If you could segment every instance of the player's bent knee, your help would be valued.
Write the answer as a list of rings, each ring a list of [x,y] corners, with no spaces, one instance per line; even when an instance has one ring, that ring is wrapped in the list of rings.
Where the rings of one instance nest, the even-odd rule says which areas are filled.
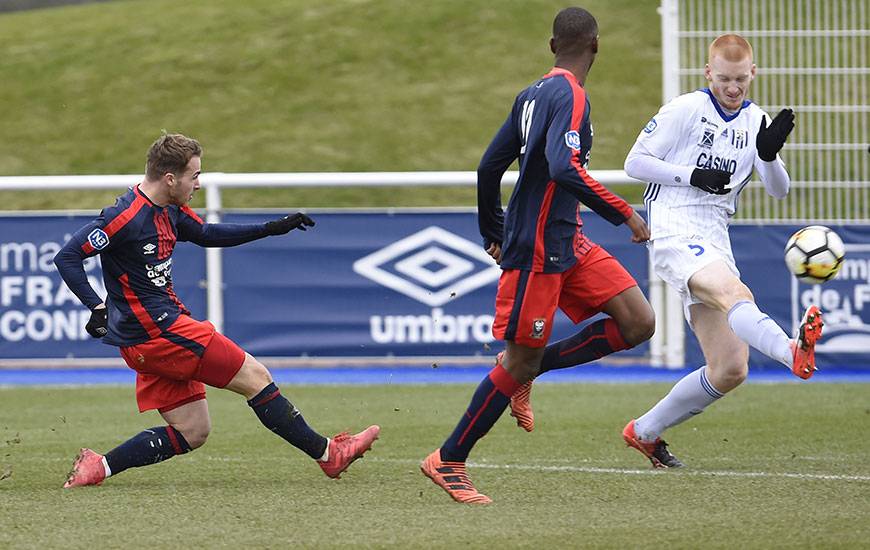
[[[202,422],[191,425],[179,426],[174,426],[177,432],[181,434],[192,450],[203,446],[207,440],[210,433],[211,427],[210,421],[208,422]]]
[[[200,447],[204,445],[208,438],[210,431],[195,431],[189,436],[184,436],[190,446],[192,450]]]
[[[742,384],[746,379],[748,372],[748,366],[744,364],[741,368],[728,370],[722,373],[722,379],[724,383],[732,388]]]
[[[741,281],[737,280],[734,284],[726,288],[723,293],[724,303],[724,310],[728,312],[733,305],[743,301],[749,301],[754,302],[754,296],[749,288]]]
[[[256,395],[265,387],[272,382],[271,374],[265,366],[248,353],[245,360],[239,371],[225,388],[241,394],[248,398],[250,398]]]
[[[748,374],[748,364],[747,359],[741,362],[738,357],[735,359],[719,365],[708,365],[708,368],[712,367],[713,373],[710,377],[712,384],[720,391],[727,392],[735,388],[744,382]]]
[[[619,328],[627,345],[632,348],[650,339],[653,335],[655,331],[655,316],[653,311],[650,307],[649,310],[636,316],[628,326]]]

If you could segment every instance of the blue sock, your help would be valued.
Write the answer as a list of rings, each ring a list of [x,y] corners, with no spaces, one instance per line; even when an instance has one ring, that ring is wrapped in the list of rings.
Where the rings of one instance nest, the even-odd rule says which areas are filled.
[[[465,462],[469,453],[478,440],[484,436],[495,423],[509,404],[511,395],[515,392],[519,385],[501,365],[496,365],[479,385],[472,397],[470,405],[451,435],[441,447],[441,457],[442,461]]]
[[[617,324],[613,319],[602,319],[587,326],[581,332],[555,343],[548,345],[542,358],[539,375],[545,372],[575,366],[592,361],[621,350],[629,348],[622,337]]]
[[[313,458],[318,459],[322,457],[326,449],[327,439],[310,428],[299,411],[281,394],[275,383],[270,383],[256,396],[248,401],[248,405],[252,408],[263,425],[281,437]]]
[[[105,454],[105,458],[113,476],[129,468],[150,465],[166,460],[178,454],[183,454],[188,452],[192,449],[181,433],[170,426],[161,426],[145,430]]]

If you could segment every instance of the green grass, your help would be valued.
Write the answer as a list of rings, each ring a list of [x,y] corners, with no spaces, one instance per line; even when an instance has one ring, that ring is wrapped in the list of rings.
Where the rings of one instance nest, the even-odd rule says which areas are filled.
[[[866,546],[870,530],[868,447],[868,385],[752,385],[741,387],[704,414],[668,432],[673,451],[691,466],[683,471],[651,472],[645,459],[622,444],[619,432],[626,421],[655,402],[667,389],[667,385],[540,385],[533,394],[538,426],[531,435],[519,430],[506,415],[474,451],[470,471],[479,488],[496,501],[489,508],[458,505],[419,473],[417,463],[447,436],[474,389],[470,386],[283,387],[314,427],[327,433],[378,422],[383,432],[372,453],[337,480],[328,480],[312,462],[261,427],[240,398],[215,390],[209,395],[214,427],[208,445],[191,454],[155,466],[127,471],[98,488],[59,489],[76,449],[83,444],[104,451],[145,427],[161,424],[155,414],[136,416],[132,388],[0,389],[1,474],[0,489],[0,548],[165,548],[183,546],[251,548],[300,547],[495,548],[503,547],[850,548]]]
[[[553,65],[547,43],[554,14],[566,4],[552,0],[444,0],[422,3],[411,0],[235,1],[131,0],[0,15],[0,74],[4,75],[0,101],[7,107],[0,130],[0,175],[141,173],[147,148],[162,129],[187,133],[204,143],[204,171],[243,172],[474,170],[486,145],[507,114],[515,94]],[[639,129],[658,108],[660,97],[660,39],[656,0],[590,0],[584,4],[600,21],[601,49],[587,83],[596,133],[591,168],[619,168]],[[227,206],[346,205],[390,206],[428,204],[473,204],[473,192],[411,189],[229,192]],[[98,208],[106,203],[105,195],[36,193],[22,196],[0,192],[2,208]]]

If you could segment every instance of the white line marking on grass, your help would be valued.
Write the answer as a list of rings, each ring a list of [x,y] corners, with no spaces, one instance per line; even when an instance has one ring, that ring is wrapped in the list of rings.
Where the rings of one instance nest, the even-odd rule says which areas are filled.
[[[525,465],[515,465],[468,462],[468,467],[488,469],[548,472],[561,472],[603,474],[641,475],[669,475],[668,470],[643,469],[645,470],[629,469],[569,466],[553,466],[529,464]],[[676,471],[678,475],[721,477],[754,478],[785,478],[819,480],[870,482],[870,475],[813,474],[780,472],[753,472],[693,470],[684,468]],[[375,462],[408,464],[413,463],[419,465],[418,461],[403,459],[385,459],[373,457],[366,459]]]

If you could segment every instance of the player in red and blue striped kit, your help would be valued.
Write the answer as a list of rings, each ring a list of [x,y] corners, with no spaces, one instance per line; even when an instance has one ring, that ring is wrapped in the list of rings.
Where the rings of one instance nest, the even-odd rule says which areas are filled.
[[[555,56],[554,68],[518,95],[509,116],[490,144],[478,168],[478,219],[486,250],[504,269],[498,287],[493,335],[506,341],[506,351],[498,356],[495,367],[481,383],[451,436],[422,462],[421,470],[458,502],[486,504],[492,499],[477,491],[468,476],[464,462],[476,442],[486,434],[509,405],[521,426],[530,432],[534,423],[528,398],[533,378],[543,372],[584,363],[641,343],[653,335],[654,313],[633,278],[610,254],[583,235],[580,213],[581,202],[616,226],[625,223],[631,229],[633,242],[645,242],[650,234],[644,221],[625,201],[608,191],[586,172],[593,138],[589,103],[583,84],[598,49],[598,27],[593,15],[581,8],[566,8],[555,17],[550,47]],[[592,323],[574,336],[547,346],[557,306],[576,324],[602,311],[611,317]],[[500,202],[500,183],[505,170],[519,158],[519,178],[504,214]]]
[[[91,335],[117,347],[128,366],[137,372],[136,395],[140,412],[156,409],[168,424],[145,430],[103,455],[82,448],[64,487],[99,485],[108,477],[132,467],[150,465],[197,448],[205,443],[211,424],[205,397],[205,385],[228,389],[245,396],[260,421],[269,429],[316,460],[327,476],[336,477],[370,448],[380,429],[375,425],[354,436],[343,433],[329,439],[311,429],[297,409],[279,391],[266,367],[213,327],[212,323],[194,320],[172,288],[172,253],[177,241],[188,241],[203,247],[228,247],[313,226],[315,222],[302,212],[261,224],[205,224],[188,205],[199,184],[202,149],[197,141],[178,134],[166,134],[155,141],[148,153],[145,180],[117,199],[115,205],[104,209],[99,217],[76,232],[56,256],[55,263],[66,284],[92,313],[86,328]],[[87,281],[82,261],[99,253],[108,297],[104,303]]]

